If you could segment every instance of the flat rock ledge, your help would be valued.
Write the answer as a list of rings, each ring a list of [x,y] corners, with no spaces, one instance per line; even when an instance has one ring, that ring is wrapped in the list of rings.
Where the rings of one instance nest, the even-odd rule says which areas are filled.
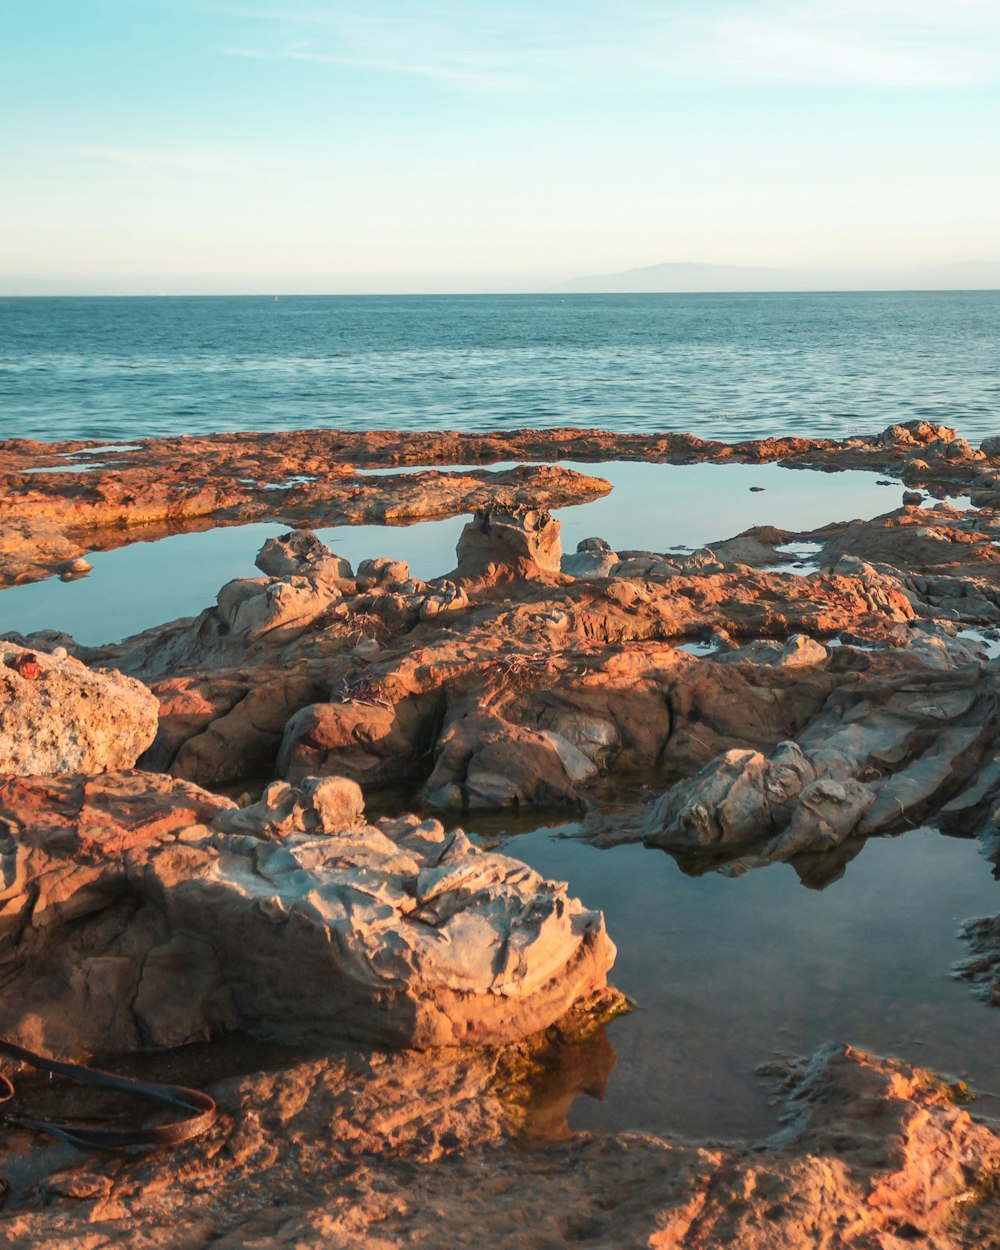
[[[610,491],[609,483],[554,464],[528,464],[493,472],[471,468],[515,460],[595,463],[632,459],[649,463],[774,463],[826,471],[864,469],[895,474],[906,484],[955,493],[969,489],[975,502],[995,507],[1000,497],[1000,439],[988,438],[976,449],[946,426],[918,419],[845,441],[773,438],[729,444],[703,440],[686,433],[627,434],[570,428],[509,430],[481,434],[452,431],[330,430],[272,431],[140,440],[126,447],[83,441],[45,443],[18,439],[0,440],[0,586],[59,574],[69,578],[86,574],[85,554],[193,528],[281,518],[297,526],[403,522],[470,511],[500,496],[510,503],[538,510],[596,498]],[[421,471],[382,476],[364,472],[373,467],[421,466]],[[576,562],[593,569],[594,560]]]
[[[183,781],[138,771],[8,780],[0,784],[0,1034],[29,1047],[64,1056],[178,1045],[236,1029],[285,1042],[326,1044],[336,1039],[419,1048],[510,1043],[545,1028],[584,997],[604,988],[615,953],[601,917],[515,859],[480,850],[461,832],[413,816],[368,826],[357,784],[339,777],[272,783],[261,801],[245,809]]]
[[[150,690],[138,680],[116,671],[89,668],[60,647],[51,653],[36,652],[7,641],[0,644],[0,773],[45,776],[68,772],[97,772],[101,770],[131,768],[156,737],[160,704]]]
[[[587,1135],[527,1150],[503,1141],[504,1105],[496,1084],[483,1094],[489,1060],[473,1050],[431,1061],[413,1053],[346,1060],[338,1054],[222,1079],[210,1087],[223,1112],[207,1136],[170,1152],[129,1159],[61,1153],[12,1128],[0,1144],[0,1167],[15,1185],[0,1227],[0,1244],[62,1250],[120,1247],[250,1250],[290,1247],[377,1250],[453,1247],[457,1250],[543,1250],[577,1244],[614,1250],[724,1250],[905,1250],[913,1244],[935,1250],[983,1250],[1000,1244],[1000,1142],[992,1128],[969,1115],[963,1090],[928,1072],[831,1044],[806,1061],[792,1061],[771,1072],[783,1093],[782,1127],[766,1142],[688,1143],[647,1134]]]

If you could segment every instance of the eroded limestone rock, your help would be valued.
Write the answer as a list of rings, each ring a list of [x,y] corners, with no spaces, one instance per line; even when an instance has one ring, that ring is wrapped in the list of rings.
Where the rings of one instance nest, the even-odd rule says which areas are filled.
[[[560,524],[546,511],[496,504],[477,512],[460,536],[457,547],[457,568],[451,580],[466,581],[486,578],[504,580],[545,577],[559,574],[561,557]]]
[[[1000,673],[985,675],[977,667],[945,672],[920,664],[901,677],[839,687],[794,742],[782,742],[770,753],[730,750],[709,763],[698,775],[667,790],[650,813],[642,829],[647,843],[679,850],[703,849],[717,851],[770,839],[753,860],[741,861],[749,867],[840,844],[847,836],[878,834],[908,828],[939,811],[953,823],[1000,800],[1000,772],[984,765],[1000,751]],[[980,827],[974,823],[964,831],[972,835]]]
[[[292,574],[276,580],[242,579],[228,583],[219,591],[218,604],[220,615],[235,634],[253,641],[273,631],[284,640],[303,632],[325,612],[341,600],[340,590],[323,580]]]
[[[46,779],[9,779],[0,786],[0,970],[5,988],[0,1010],[0,1034],[33,1048],[65,1055],[181,1044],[237,1027],[266,1038],[324,1043],[339,1039],[416,1047],[495,1044],[519,1039],[552,1023],[579,999],[603,987],[615,953],[600,917],[515,859],[477,849],[462,832],[414,817],[365,825],[359,789],[341,778],[272,785],[259,803],[244,809],[189,784],[142,772]]]
[[[354,575],[349,562],[333,553],[312,530],[294,530],[266,541],[257,556],[255,562],[258,568],[269,577],[279,578],[291,575],[311,576],[316,579],[333,581],[350,580]]]

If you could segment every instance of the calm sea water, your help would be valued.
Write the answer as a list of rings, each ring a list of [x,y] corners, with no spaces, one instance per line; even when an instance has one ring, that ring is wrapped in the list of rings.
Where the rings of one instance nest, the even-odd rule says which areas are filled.
[[[975,441],[1000,429],[1000,292],[373,297],[73,298],[0,299],[0,433],[46,439],[77,437],[112,439],[216,430],[321,427],[488,428],[565,425],[632,430],[688,430],[726,440],[781,434],[839,437],[918,417],[945,422]]]
[[[689,878],[666,853],[631,844],[604,851],[546,830],[509,838],[503,849],[549,876],[568,881],[572,893],[603,912],[619,953],[610,980],[637,1002],[637,1009],[607,1029],[615,1061],[603,1101],[577,1100],[570,1121],[577,1128],[665,1130],[691,1136],[758,1136],[778,1126],[768,1084],[754,1073],[778,1054],[807,1055],[828,1041],[846,1041],[877,1054],[895,1056],[966,1081],[982,1095],[973,1112],[996,1118],[1000,1110],[1000,1052],[997,1013],[950,976],[950,965],[969,954],[957,931],[964,917],[996,913],[1000,888],[975,841],[947,838],[926,828],[896,838],[870,838],[840,878],[821,891],[803,888],[790,865],[777,865],[731,880],[715,873]]]

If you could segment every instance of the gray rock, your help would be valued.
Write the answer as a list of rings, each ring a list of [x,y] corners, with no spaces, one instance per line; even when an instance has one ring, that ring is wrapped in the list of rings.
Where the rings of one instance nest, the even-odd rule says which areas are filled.
[[[644,836],[646,843],[677,849],[720,849],[752,843],[787,826],[791,817],[791,803],[816,776],[816,771],[794,742],[782,742],[769,757],[752,750],[731,750],[716,758],[693,779],[673,787],[658,800],[645,821]]]
[[[620,564],[618,555],[614,551],[590,549],[591,550],[579,550],[574,554],[561,556],[560,568],[562,573],[580,580],[589,580],[610,577]]]
[[[722,652],[715,657],[718,663],[743,663],[782,668],[799,668],[814,667],[827,661],[830,652],[826,646],[802,634],[791,635],[783,644],[777,641],[758,639],[745,646]],[[719,640],[724,643],[730,640],[727,635]]]
[[[219,612],[235,634],[253,640],[271,632],[286,638],[303,631],[319,616],[342,599],[342,593],[332,584],[309,577],[290,575],[277,580],[238,579],[225,585],[220,591],[217,598]]]
[[[313,576],[320,574],[327,579],[351,579],[353,575],[350,564],[345,560],[335,555],[325,543],[311,530],[294,530],[265,542],[255,560],[257,567],[269,577],[283,577],[294,574],[307,573]]]

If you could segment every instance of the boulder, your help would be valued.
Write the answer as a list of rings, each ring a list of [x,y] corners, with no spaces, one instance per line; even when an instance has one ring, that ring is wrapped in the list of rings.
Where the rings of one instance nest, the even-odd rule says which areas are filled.
[[[0,973],[6,990],[0,1008],[0,1033],[24,1045],[62,1055],[182,1044],[236,1028],[283,1042],[328,1044],[337,1038],[390,1046],[491,1045],[518,1040],[550,1025],[579,999],[603,988],[615,954],[601,917],[567,895],[565,884],[548,882],[514,858],[480,850],[461,832],[415,816],[365,825],[359,789],[343,778],[308,779],[298,786],[271,785],[261,801],[245,809],[188,783],[140,772],[94,777],[71,775],[50,780],[13,778],[0,785]]]
[[[393,585],[407,583],[411,577],[408,563],[394,560],[388,557],[375,557],[363,561],[359,564],[357,572],[357,587],[360,592],[381,585]]]
[[[51,653],[34,652],[10,642],[0,644],[0,773],[42,776],[79,771],[94,772],[132,767],[157,734],[158,704],[151,691],[139,681],[114,671],[90,669],[58,647]]]
[[[696,777],[667,791],[654,806],[645,822],[644,833],[646,843],[680,850],[729,848],[757,841],[785,827],[790,820],[792,804],[816,777],[816,771],[794,742],[782,742],[769,757],[753,750],[729,750],[705,767]]]
[[[439,738],[435,753],[435,765],[422,793],[428,806],[439,809],[492,810],[538,803],[572,802],[577,796],[577,785],[596,775],[597,767],[587,755],[564,736],[551,730],[537,730],[510,722],[498,715],[480,712],[451,721]]]
[[[434,724],[441,697],[436,692],[401,699],[395,703],[383,698],[374,687],[338,702],[315,703],[304,707],[288,719],[277,758],[277,773],[295,782],[308,775],[342,774],[364,784],[393,785],[419,777],[426,769],[425,758],[431,749]]]
[[[825,663],[830,655],[825,645],[803,634],[794,634],[783,643],[767,640],[757,639],[746,646],[721,653],[716,658],[719,663],[745,663],[786,668],[810,668]]]
[[[477,511],[460,536],[457,546],[458,567],[451,580],[477,579],[486,574],[502,580],[545,577],[559,574],[561,555],[560,531],[562,525],[546,511],[499,503],[495,503]]]
[[[342,595],[335,586],[312,577],[290,575],[277,580],[241,579],[228,583],[220,590],[217,601],[220,614],[235,635],[248,639],[255,639],[269,634],[286,639],[304,631],[329,608],[340,602]]]
[[[580,541],[574,554],[561,556],[560,569],[563,574],[581,580],[599,579],[608,577],[617,569],[621,562],[619,555],[614,551],[606,541],[598,537],[591,537]]]
[[[269,577],[283,577],[295,574],[308,575],[326,580],[349,580],[354,576],[349,562],[335,555],[311,529],[292,531],[266,541],[257,556],[255,562],[257,567]]]

